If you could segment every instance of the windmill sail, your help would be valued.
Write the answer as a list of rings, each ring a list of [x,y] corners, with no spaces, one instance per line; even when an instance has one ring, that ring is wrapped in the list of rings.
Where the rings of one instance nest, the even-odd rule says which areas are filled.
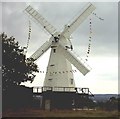
[[[41,15],[29,5],[25,10],[25,14],[26,12],[27,14],[31,19],[36,21],[38,23],[42,25],[44,29],[46,29],[52,36],[56,31],[56,30],[46,19],[41,16],[43,15]]]
[[[34,53],[32,53],[34,54],[29,57],[32,58],[35,60],[36,60],[47,51],[50,47],[52,43],[50,42],[52,41],[47,41]]]
[[[78,18],[74,20],[71,24],[72,25],[70,25],[67,27],[65,29],[62,33],[64,36],[68,38],[69,36],[70,38],[70,36],[79,26],[91,13],[95,10],[95,6],[93,6],[90,2],[87,7]]]
[[[68,50],[65,49],[64,46],[62,46],[61,42],[59,48],[60,46],[60,50],[63,54],[66,59],[71,63],[84,75],[85,75],[90,71],[90,67],[84,62],[80,61],[77,57]]]

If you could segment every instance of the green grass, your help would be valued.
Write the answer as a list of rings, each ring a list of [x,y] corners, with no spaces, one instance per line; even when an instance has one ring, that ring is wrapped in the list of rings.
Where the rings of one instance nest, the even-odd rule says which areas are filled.
[[[111,111],[95,110],[75,110],[77,111],[71,110],[57,110],[47,111],[36,109],[26,109],[17,111],[9,110],[3,113],[3,117],[118,117],[118,111]],[[120,111],[119,114],[120,116]]]

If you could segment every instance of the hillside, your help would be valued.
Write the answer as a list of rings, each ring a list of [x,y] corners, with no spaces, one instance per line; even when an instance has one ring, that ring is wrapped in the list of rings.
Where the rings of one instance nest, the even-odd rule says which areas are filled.
[[[105,101],[109,100],[110,97],[116,97],[117,99],[118,95],[116,94],[94,94],[94,96],[93,100],[98,101]]]

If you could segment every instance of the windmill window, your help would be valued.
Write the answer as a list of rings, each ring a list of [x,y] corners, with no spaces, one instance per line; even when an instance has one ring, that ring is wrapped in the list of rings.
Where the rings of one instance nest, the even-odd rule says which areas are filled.
[[[52,76],[54,74],[50,72],[50,76]]]
[[[56,49],[53,49],[53,52],[56,53]]]
[[[49,65],[52,66],[56,66],[53,64]]]
[[[52,81],[52,79],[47,79],[50,81]]]
[[[71,84],[73,84],[73,79],[69,79],[71,80]]]

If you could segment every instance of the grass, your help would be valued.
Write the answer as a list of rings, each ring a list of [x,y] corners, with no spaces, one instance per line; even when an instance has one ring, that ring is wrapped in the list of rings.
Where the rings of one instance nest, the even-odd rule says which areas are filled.
[[[111,111],[95,110],[56,110],[48,111],[36,109],[25,109],[23,110],[16,111],[10,110],[9,110],[3,113],[3,117],[118,117],[119,114],[120,116],[120,111],[118,114],[118,111]]]

